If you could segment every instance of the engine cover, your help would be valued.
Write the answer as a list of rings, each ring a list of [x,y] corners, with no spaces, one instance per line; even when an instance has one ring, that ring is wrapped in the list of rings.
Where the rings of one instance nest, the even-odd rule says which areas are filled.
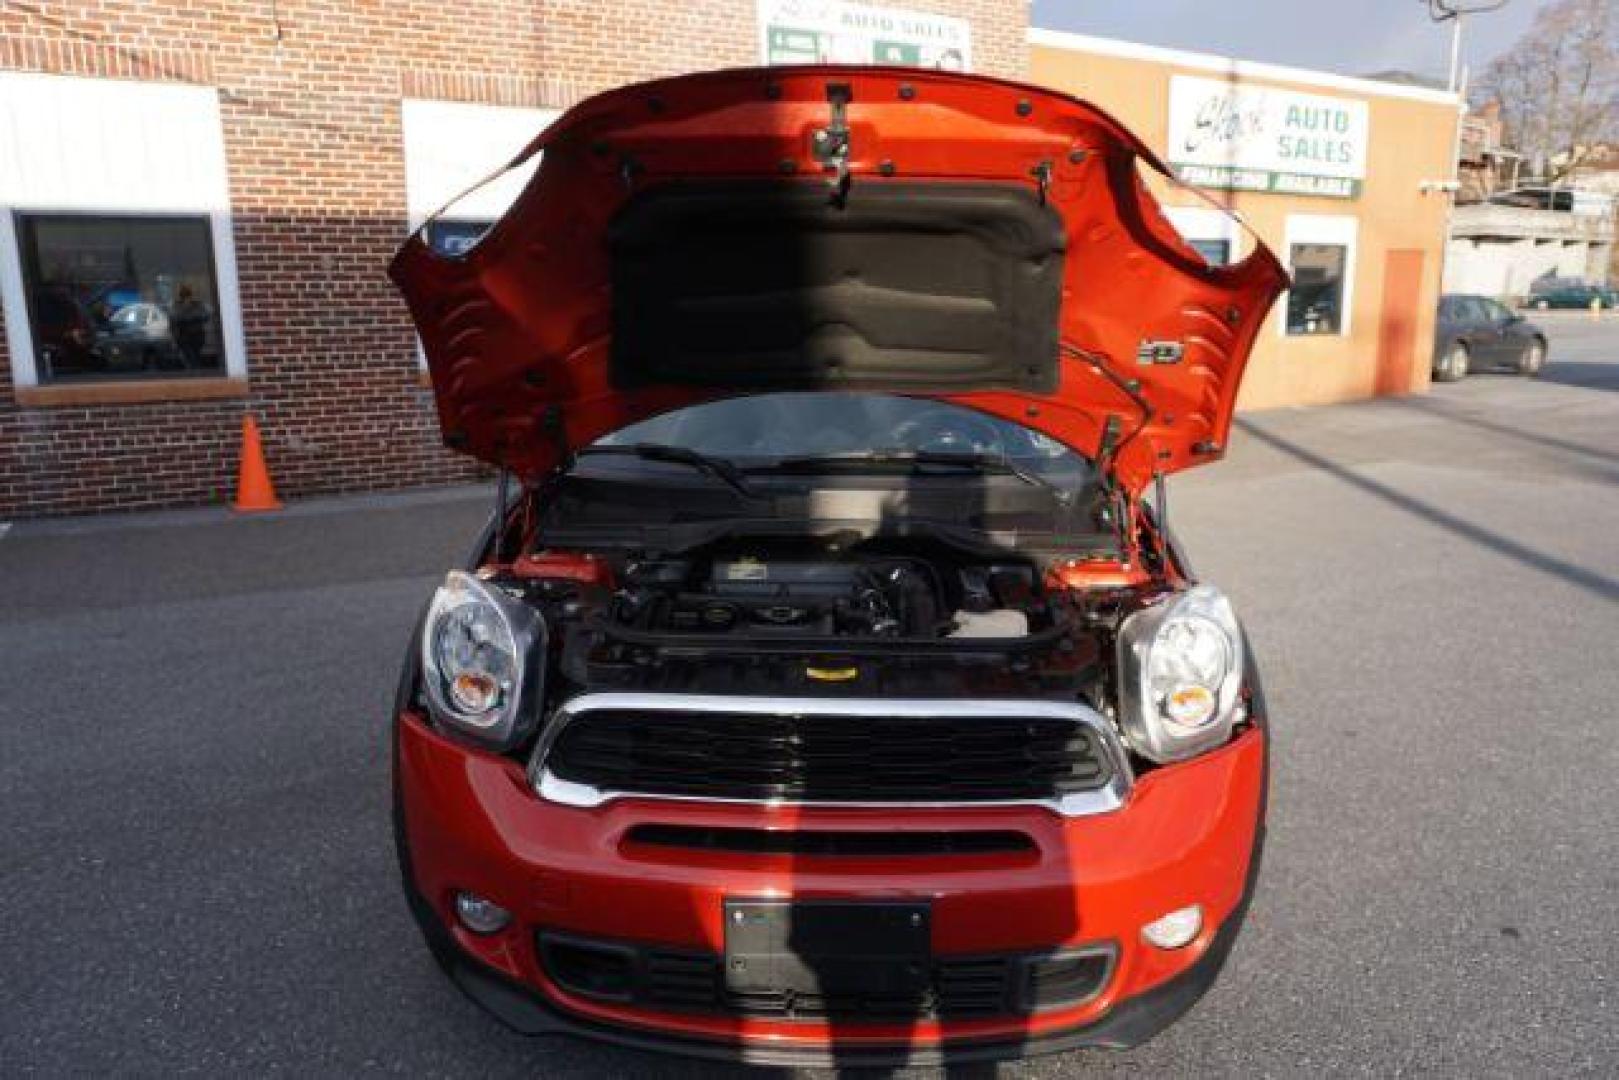
[[[869,573],[863,566],[851,563],[765,560],[750,558],[714,562],[707,590],[718,596],[775,597],[833,597],[850,594]]]

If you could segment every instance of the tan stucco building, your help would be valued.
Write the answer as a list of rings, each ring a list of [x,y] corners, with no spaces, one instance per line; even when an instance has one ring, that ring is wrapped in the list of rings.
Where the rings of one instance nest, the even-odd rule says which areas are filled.
[[[1254,241],[1216,207],[1229,207],[1272,248],[1294,276],[1294,288],[1279,301],[1259,339],[1239,403],[1245,409],[1319,403],[1420,390],[1428,385],[1435,312],[1439,293],[1458,107],[1456,95],[1423,87],[1362,79],[1036,29],[1031,31],[1030,80],[1071,93],[1110,111],[1174,167],[1187,186],[1153,184],[1176,227],[1212,261],[1242,259]]]

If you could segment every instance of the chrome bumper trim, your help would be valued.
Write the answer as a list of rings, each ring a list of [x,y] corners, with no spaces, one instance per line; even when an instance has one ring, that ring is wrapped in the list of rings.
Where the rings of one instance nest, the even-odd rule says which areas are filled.
[[[1134,783],[1128,757],[1115,729],[1106,718],[1088,706],[1047,701],[1011,699],[963,701],[951,699],[825,698],[631,693],[582,694],[560,705],[543,729],[529,763],[527,776],[535,792],[546,801],[571,807],[593,808],[618,799],[631,798],[678,802],[773,806],[796,805],[892,809],[982,809],[1006,807],[1041,807],[1068,819],[1116,811],[1124,805]],[[546,757],[564,729],[585,713],[607,710],[657,712],[712,712],[775,716],[1051,718],[1092,728],[1113,770],[1106,786],[1053,799],[915,802],[795,801],[724,798],[608,790],[559,778],[546,769]]]

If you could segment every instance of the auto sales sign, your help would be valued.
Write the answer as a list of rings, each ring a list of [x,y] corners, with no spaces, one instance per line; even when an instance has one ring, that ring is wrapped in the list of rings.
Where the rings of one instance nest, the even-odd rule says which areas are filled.
[[[1195,186],[1341,198],[1357,198],[1365,175],[1369,124],[1367,103],[1362,100],[1331,97],[1178,74],[1171,78],[1167,159],[1182,180]]]
[[[970,24],[961,18],[839,0],[756,0],[763,58],[767,64],[840,63],[902,65],[960,71],[972,70]]]

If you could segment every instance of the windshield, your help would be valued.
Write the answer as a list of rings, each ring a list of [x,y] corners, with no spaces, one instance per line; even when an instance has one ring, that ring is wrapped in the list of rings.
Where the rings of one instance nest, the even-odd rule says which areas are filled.
[[[793,392],[758,395],[706,403],[672,412],[629,426],[599,441],[602,446],[648,444],[682,447],[750,469],[766,469],[784,459],[844,458],[866,454],[929,454],[976,455],[1001,460],[1069,491],[1084,485],[1092,476],[1091,462],[1062,444],[1032,429],[960,406],[893,395],[863,393]]]

